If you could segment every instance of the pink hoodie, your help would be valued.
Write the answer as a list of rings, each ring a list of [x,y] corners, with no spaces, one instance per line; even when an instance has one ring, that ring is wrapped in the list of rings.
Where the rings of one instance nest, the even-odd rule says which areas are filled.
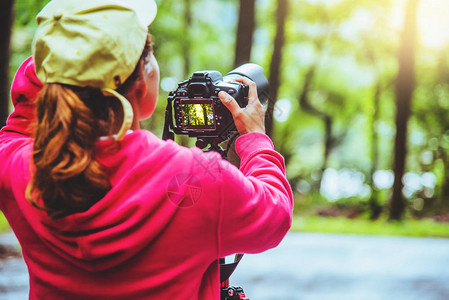
[[[30,299],[219,299],[219,258],[235,253],[258,253],[277,246],[291,226],[293,201],[291,190],[287,180],[282,156],[275,151],[267,135],[253,133],[242,136],[236,141],[236,149],[241,159],[240,171],[215,153],[206,154],[196,148],[187,149],[171,141],[163,141],[146,130],[138,130],[128,134],[120,144],[108,139],[97,142],[96,159],[106,168],[112,187],[109,193],[86,212],[75,214],[53,221],[44,212],[32,207],[25,199],[24,192],[30,178],[30,162],[32,153],[31,122],[35,119],[33,104],[41,85],[35,74],[33,61],[30,57],[19,69],[13,82],[11,94],[15,109],[0,133],[0,208],[4,213],[20,242],[30,275]]]

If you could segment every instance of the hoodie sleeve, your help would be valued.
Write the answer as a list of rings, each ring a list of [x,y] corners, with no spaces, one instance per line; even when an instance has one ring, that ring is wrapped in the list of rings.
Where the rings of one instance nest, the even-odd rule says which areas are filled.
[[[241,136],[236,142],[236,150],[241,159],[240,172],[230,167],[222,172],[222,185],[221,206],[219,220],[219,256],[223,257],[235,253],[258,253],[277,246],[290,228],[292,220],[293,200],[291,188],[286,177],[284,160],[282,156],[275,151],[272,143],[268,136],[258,133],[252,133]]]
[[[26,136],[30,136],[33,130],[32,125],[36,118],[35,113],[35,100],[42,87],[42,84],[36,75],[34,64],[32,57],[27,58],[19,68],[14,78],[11,88],[11,97],[14,107],[13,113],[9,116],[5,126],[0,131],[0,138],[7,132],[14,132]]]

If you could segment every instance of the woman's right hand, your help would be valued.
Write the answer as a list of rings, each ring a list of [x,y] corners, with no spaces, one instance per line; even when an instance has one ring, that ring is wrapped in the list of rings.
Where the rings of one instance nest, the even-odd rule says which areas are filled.
[[[235,80],[249,86],[248,99],[247,107],[241,108],[235,99],[227,93],[222,90],[218,95],[222,103],[228,108],[232,115],[237,129],[240,135],[253,132],[257,132],[265,134],[265,116],[266,108],[263,107],[258,98],[256,84],[248,78],[243,77]]]

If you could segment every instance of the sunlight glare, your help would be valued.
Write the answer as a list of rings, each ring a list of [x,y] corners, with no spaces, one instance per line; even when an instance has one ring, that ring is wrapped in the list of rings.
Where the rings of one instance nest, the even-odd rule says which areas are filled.
[[[448,16],[449,10],[449,1],[445,0],[427,0],[422,2],[421,0],[418,15],[418,25],[422,42],[424,45],[437,50],[441,49],[449,44],[449,20]]]
[[[292,107],[291,102],[287,99],[280,99],[275,103],[274,112],[274,118],[279,122],[284,122],[288,120]]]
[[[417,20],[419,36],[422,45],[439,51],[449,44],[449,19],[447,16],[449,12],[449,0],[421,0],[419,3]],[[404,9],[407,2],[406,0],[398,0],[393,8],[390,22],[391,26],[397,29],[402,29],[404,20]]]
[[[321,4],[330,6],[338,4],[343,1],[341,0],[305,0],[308,2],[312,4]]]

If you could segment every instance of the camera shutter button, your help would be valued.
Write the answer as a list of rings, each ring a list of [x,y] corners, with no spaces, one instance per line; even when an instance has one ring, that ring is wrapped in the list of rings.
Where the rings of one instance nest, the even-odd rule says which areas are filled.
[[[229,89],[228,92],[228,94],[234,94],[235,92],[235,90],[233,89]]]

